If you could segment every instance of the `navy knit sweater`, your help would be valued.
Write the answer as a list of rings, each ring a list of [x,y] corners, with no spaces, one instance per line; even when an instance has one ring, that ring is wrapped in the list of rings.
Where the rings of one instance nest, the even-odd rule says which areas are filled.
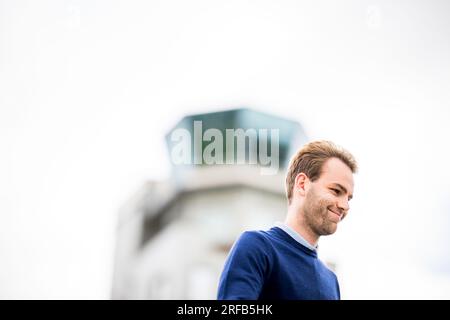
[[[248,300],[269,299],[297,300],[308,299],[317,300],[321,299],[336,300],[340,299],[339,285],[335,274],[330,270],[319,260],[315,251],[309,249],[302,245],[281,229],[276,226],[267,231],[248,231],[243,233],[234,245],[227,259],[219,282],[218,295],[219,300],[231,300],[244,299]]]

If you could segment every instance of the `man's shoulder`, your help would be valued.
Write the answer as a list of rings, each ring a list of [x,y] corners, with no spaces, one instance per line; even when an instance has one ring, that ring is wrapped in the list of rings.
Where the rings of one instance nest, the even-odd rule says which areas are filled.
[[[319,262],[322,266],[322,271],[328,275],[333,278],[337,281],[337,277],[335,273],[335,272],[332,267],[322,260],[320,259],[318,259]]]
[[[264,261],[259,259],[263,259],[266,261],[270,260],[274,252],[273,244],[271,244],[271,240],[266,231],[262,230],[249,230],[241,233],[233,246],[231,251],[231,255],[243,258],[248,258],[252,257],[260,261]]]
[[[237,242],[241,245],[255,247],[262,247],[266,250],[269,246],[270,248],[271,238],[273,237],[272,232],[271,230],[247,230],[242,233],[239,238]]]
[[[247,230],[242,233],[241,236],[242,237],[250,239],[261,239],[259,240],[271,238],[273,233],[272,229],[268,229],[270,230]]]
[[[336,274],[334,268],[327,263],[321,259],[317,259],[317,263],[318,262],[316,265],[318,269],[317,270],[322,276],[325,279],[327,279],[335,282],[338,283],[338,279]]]

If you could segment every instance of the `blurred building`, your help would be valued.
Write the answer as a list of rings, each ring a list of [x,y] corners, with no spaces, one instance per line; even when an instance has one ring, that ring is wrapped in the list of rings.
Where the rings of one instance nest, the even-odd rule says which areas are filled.
[[[284,219],[287,209],[284,187],[285,169],[293,152],[307,140],[302,127],[296,122],[247,109],[237,109],[228,111],[194,115],[185,117],[165,136],[170,155],[174,143],[171,138],[174,131],[181,128],[192,134],[192,145],[194,145],[194,121],[202,121],[202,130],[213,129],[224,134],[226,129],[279,129],[279,169],[276,174],[266,175],[261,174],[262,165],[259,160],[256,164],[195,164],[194,158],[191,164],[172,164],[172,176],[166,181],[149,181],[121,208],[119,220],[112,295],[113,299],[215,299],[218,281],[226,256],[237,237],[245,230],[270,228],[275,221]],[[226,147],[227,142],[223,141],[223,153],[230,152]],[[200,149],[204,151],[208,144],[203,141]],[[249,139],[246,144],[247,152],[251,148]],[[269,140],[269,149],[273,142]]]

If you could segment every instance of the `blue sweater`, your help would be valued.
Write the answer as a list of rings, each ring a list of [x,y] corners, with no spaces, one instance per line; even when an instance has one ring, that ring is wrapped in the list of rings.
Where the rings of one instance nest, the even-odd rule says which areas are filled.
[[[340,299],[339,285],[335,274],[324,265],[318,258],[316,252],[303,246],[284,231],[276,226],[267,231],[248,231],[243,233],[234,245],[227,259],[219,282],[218,295],[219,300],[231,300],[244,299],[248,300],[269,299],[296,300],[310,299],[315,300],[323,299],[332,300]]]

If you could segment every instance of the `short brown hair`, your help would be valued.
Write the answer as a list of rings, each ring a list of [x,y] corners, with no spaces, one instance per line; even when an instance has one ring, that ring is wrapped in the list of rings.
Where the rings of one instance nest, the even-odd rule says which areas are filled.
[[[321,176],[323,164],[330,158],[338,158],[348,166],[354,174],[357,170],[357,162],[351,153],[330,141],[322,140],[311,142],[303,146],[292,158],[290,162],[286,178],[286,191],[289,204],[291,203],[292,195],[296,177],[299,173],[303,173],[312,181],[316,180]]]

